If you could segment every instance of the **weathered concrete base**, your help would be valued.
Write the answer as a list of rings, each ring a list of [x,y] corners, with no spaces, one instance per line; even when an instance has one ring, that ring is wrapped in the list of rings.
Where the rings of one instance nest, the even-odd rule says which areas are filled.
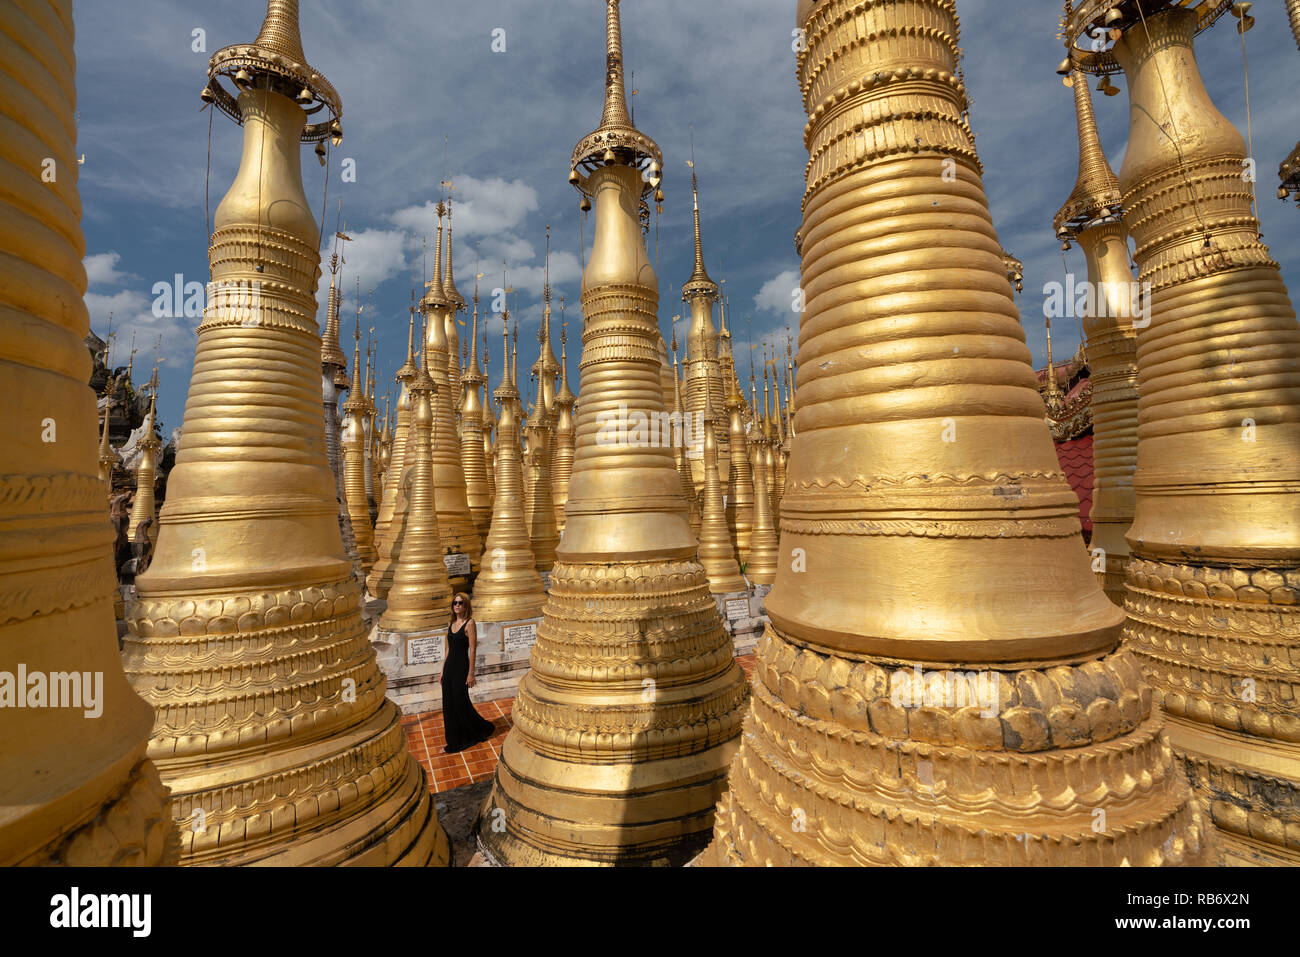
[[[370,641],[375,646],[378,665],[388,679],[387,697],[399,706],[405,715],[439,710],[443,701],[439,678],[446,651],[447,627],[443,627],[426,632],[402,633],[388,631],[378,626],[378,620],[387,603],[381,600],[368,598],[363,613],[370,627]],[[475,670],[476,683],[470,690],[471,702],[480,703],[515,696],[520,678],[529,666],[530,653],[540,618],[507,622],[478,622],[478,639]]]
[[[733,638],[736,656],[746,655],[752,652],[768,621],[763,605],[764,598],[771,589],[771,585],[752,585],[748,591],[714,596],[719,612],[723,619],[724,627]]]

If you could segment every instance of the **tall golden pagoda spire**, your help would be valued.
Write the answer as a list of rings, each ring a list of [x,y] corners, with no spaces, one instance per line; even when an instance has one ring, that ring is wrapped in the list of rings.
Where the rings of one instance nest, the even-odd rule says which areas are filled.
[[[112,449],[109,439],[109,432],[115,386],[115,381],[110,375],[105,390],[106,399],[104,409],[98,454],[98,477],[106,486],[105,493],[111,496],[112,490],[112,472],[121,460],[117,452]]]
[[[700,224],[700,213],[697,178],[693,158],[690,162],[692,173],[694,239],[694,266],[692,275],[682,287],[681,298],[689,306],[690,316],[682,368],[685,379],[684,396],[684,413],[691,415],[693,423],[700,423],[706,405],[712,404],[715,409],[724,407],[726,391],[719,356],[719,337],[712,318],[714,304],[718,301],[718,286],[709,276],[704,266]],[[714,421],[714,434],[723,458],[720,470],[721,479],[726,482],[730,468],[729,431],[719,419]],[[697,495],[702,492],[704,484],[703,456],[690,460],[692,476]]]
[[[809,42],[796,56],[810,150],[800,247],[806,307],[801,319],[802,419],[781,507],[783,561],[764,607],[771,622],[758,646],[751,717],[719,811],[709,862],[740,864],[1159,864],[1198,860],[1205,826],[1171,757],[1131,656],[1117,644],[1123,616],[1104,596],[1080,547],[1076,499],[1059,469],[987,202],[958,69],[957,4],[950,0],[912,0],[873,5],[871,30],[838,29],[855,8],[852,0],[804,0],[798,24]],[[830,357],[853,355],[851,371]]]
[[[548,407],[539,387],[538,398],[525,424],[526,445],[524,475],[529,484],[529,493],[525,498],[527,510],[526,522],[529,533],[529,541],[539,573],[551,572],[556,560],[556,547],[561,539],[556,523],[552,484],[551,462],[552,458],[552,431]]]
[[[399,389],[393,444],[374,531],[377,558],[366,580],[367,592],[378,598],[386,598],[392,583],[393,564],[406,520],[408,500],[404,485],[406,472],[413,461],[414,444],[411,437],[411,406],[410,385],[418,374],[415,353],[415,292],[413,286],[409,308],[408,345],[405,361],[395,374]]]
[[[487,622],[516,621],[540,617],[546,597],[542,580],[536,566],[524,520],[522,490],[520,486],[519,446],[513,437],[519,433],[512,404],[502,400],[497,434],[507,438],[498,442],[494,464],[497,493],[494,500],[491,527],[485,542],[483,566],[475,582],[473,598],[475,618]],[[503,368],[503,382],[497,393],[504,396],[507,386],[507,377]]]
[[[769,441],[764,430],[756,400],[756,388],[751,366],[751,423],[746,437],[750,460],[750,467],[753,483],[753,522],[746,562],[745,574],[750,582],[760,585],[770,585],[775,583],[779,551],[779,538],[771,506],[771,495],[767,466],[767,448]]]
[[[761,449],[764,476],[767,484],[769,503],[774,528],[779,529],[781,489],[778,484],[776,447],[778,442],[775,425],[775,417],[772,408],[768,379],[770,364],[765,348],[764,357],[764,413],[762,427],[764,439]]]
[[[539,355],[531,370],[538,379],[538,403],[544,406],[547,426],[553,428],[558,412],[556,408],[556,379],[560,372],[560,365],[554,355],[551,342],[552,292],[549,280],[549,260],[550,228],[548,223],[546,233],[545,281],[543,291],[543,313],[538,335],[539,345]]]
[[[670,451],[661,443],[635,443],[607,434],[610,416],[664,416],[657,344],[657,279],[646,254],[638,213],[641,197],[658,186],[659,147],[632,126],[625,109],[618,0],[608,0],[606,107],[602,127],[581,141],[573,154],[571,179],[595,208],[595,242],[583,276],[584,347],[575,457],[565,530],[529,669],[520,682],[514,717],[480,826],[479,843],[485,854],[500,863],[681,864],[697,853],[712,831],[712,808],[738,735],[747,689],[698,560]]]
[[[1086,258],[1091,302],[1082,318],[1088,354],[1092,391],[1093,447],[1092,534],[1089,544],[1093,557],[1093,567],[1110,599],[1122,607],[1125,597],[1124,570],[1131,554],[1125,535],[1133,519],[1136,501],[1133,484],[1138,442],[1138,403],[1136,355],[1139,288],[1129,267],[1128,235],[1120,217],[1122,210],[1118,180],[1106,160],[1098,134],[1086,74],[1074,69],[1064,79],[1073,89],[1079,144],[1079,173],[1075,187],[1053,222],[1061,241],[1077,240]],[[1055,384],[1054,370],[1049,359],[1050,386]]]
[[[478,281],[476,277],[474,291],[469,360],[460,381],[463,387],[460,399],[461,416],[459,433],[462,469],[465,479],[467,502],[477,533],[485,539],[491,526],[492,505],[487,476],[488,463],[484,453],[483,405],[480,399],[480,389],[486,380],[479,366],[478,353],[479,299]]]
[[[675,329],[671,346],[672,354],[673,405],[670,420],[681,423],[679,431],[671,437],[675,468],[679,476],[682,493],[687,502],[688,520],[692,534],[698,542],[702,527],[702,518],[700,506],[689,463],[686,456],[686,444],[689,438],[694,442],[694,433],[688,420],[682,399],[681,379],[678,372],[678,344]]]
[[[451,574],[452,591],[468,591],[474,574],[478,573],[482,544],[470,509],[456,428],[454,402],[447,400],[436,403],[432,458],[436,507],[442,544],[452,552],[467,555],[470,562],[469,574]],[[441,220],[447,209],[441,201],[437,208],[439,219],[435,257],[434,276],[420,305],[426,324],[424,339],[424,362],[439,396],[446,397],[452,394],[448,375],[450,346],[447,337],[447,317],[455,308],[444,287],[442,266],[443,232]]]
[[[703,455],[705,480],[701,506],[701,526],[698,538],[698,557],[708,576],[710,591],[714,594],[728,594],[747,591],[748,586],[740,572],[726,519],[726,513],[723,502],[723,487],[718,474],[718,449],[715,440],[715,416],[711,401],[707,395],[703,417],[704,446]]]
[[[731,466],[727,487],[726,509],[737,561],[743,565],[747,563],[755,517],[753,476],[744,422],[745,401],[739,390],[733,370],[725,405],[729,421]]]
[[[357,316],[354,337],[353,377],[348,397],[343,404],[344,414],[341,437],[344,461],[343,472],[346,505],[364,573],[369,574],[378,557],[366,493],[365,480],[364,417],[368,411],[368,403],[361,377],[360,342],[360,315]]]
[[[342,137],[337,94],[300,54],[296,2],[271,1],[260,41],[223,48],[211,58],[205,98],[242,121],[245,151],[233,185],[216,211],[209,249],[213,292],[200,327],[181,445],[170,477],[155,557],[139,578],[123,654],[128,676],[157,713],[150,751],[172,793],[184,864],[446,864],[448,850],[421,768],[407,750],[398,709],[389,699],[360,615],[361,594],[342,546],[320,412],[320,340],[315,293],[320,260],[318,227],[303,188],[297,142]]]
[[[0,195],[0,356],[6,390],[19,399],[0,428],[5,455],[0,508],[0,669],[16,680],[0,724],[0,865],[145,866],[175,862],[176,846],[168,794],[145,750],[153,715],[124,679],[114,625],[113,531],[95,469],[95,399],[88,380],[85,251],[77,180],[74,21],[72,0],[56,0],[41,11],[11,3],[0,5],[0,44],[8,51],[22,50],[22,68],[5,71],[5,95],[0,97],[0,123],[6,131],[4,188]],[[79,690],[88,704],[93,693],[97,707],[27,707],[32,675],[94,679],[95,687]],[[57,169],[57,183],[41,181],[45,169]]]
[[[1138,433],[1134,520],[1126,536],[1132,552],[1127,571],[1125,643],[1140,659],[1166,717],[1169,739],[1219,830],[1219,847],[1225,864],[1300,864],[1300,669],[1300,326],[1277,264],[1261,240],[1251,189],[1241,175],[1249,160],[1243,136],[1209,99],[1196,59],[1193,37],[1227,11],[1229,5],[1205,3],[1154,10],[1120,2],[1108,26],[1120,35],[1112,50],[1091,52],[1076,40],[1104,12],[1087,2],[1078,4],[1066,19],[1074,63],[1084,72],[1109,74],[1121,68],[1128,83],[1130,128],[1119,184],[1147,312],[1137,325]]]
[[[157,473],[162,444],[155,434],[155,422],[157,367],[155,366],[151,382],[153,389],[150,396],[150,407],[142,426],[142,437],[138,445],[140,456],[137,468],[136,493],[127,526],[127,540],[135,544],[143,531],[151,546],[156,544],[158,537],[155,492]]]
[[[408,501],[405,524],[397,550],[386,609],[378,621],[381,629],[401,633],[423,632],[447,626],[451,619],[451,589],[441,540],[435,502],[432,455],[433,429],[436,402],[446,400],[437,393],[435,382],[427,372],[427,353],[421,355],[421,368],[410,386],[413,459],[405,480]],[[426,314],[428,321],[438,321],[438,316]]]
[[[467,303],[456,288],[454,277],[452,230],[452,202],[449,191],[447,206],[446,264],[443,280],[443,294],[449,304],[444,317],[447,342],[447,377],[453,393],[442,401],[451,401],[454,413],[461,413],[463,396],[461,392],[462,371],[460,361],[461,351],[458,314],[467,311]]]
[[[359,548],[350,513],[345,480],[345,470],[338,402],[340,391],[350,389],[346,371],[346,361],[339,344],[339,312],[342,298],[337,277],[343,261],[336,247],[330,258],[330,283],[326,314],[326,326],[321,345],[322,396],[327,456],[334,479],[339,525],[345,553],[352,564],[355,573],[361,581],[369,567]],[[342,231],[336,231],[336,237],[343,237]],[[367,513],[367,531],[369,531],[369,513]]]
[[[575,452],[576,435],[574,421],[574,405],[576,397],[571,390],[567,374],[567,324],[562,317],[561,338],[562,347],[561,358],[561,385],[556,397],[557,412],[552,457],[552,482],[557,528],[562,534],[565,522],[565,506],[567,502]],[[564,297],[561,297],[561,311],[564,316]]]

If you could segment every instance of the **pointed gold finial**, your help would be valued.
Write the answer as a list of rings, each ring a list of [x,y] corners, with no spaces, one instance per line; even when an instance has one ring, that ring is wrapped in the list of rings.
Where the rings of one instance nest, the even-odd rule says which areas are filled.
[[[657,191],[661,178],[662,154],[657,144],[635,127],[628,110],[622,44],[619,0],[606,0],[606,71],[604,108],[600,127],[578,143],[572,155],[570,181],[586,194],[586,181],[578,171],[580,167],[587,173],[602,166],[623,165],[642,169],[648,174],[643,183],[642,194]]]
[[[718,287],[708,274],[703,261],[698,184],[693,155],[692,145],[692,159],[688,164],[691,170],[693,202],[694,238],[694,266],[693,273],[682,288],[682,300],[687,301],[696,296],[717,297]],[[702,350],[701,355],[705,354]]]
[[[258,87],[258,77],[267,77],[278,87],[288,86],[296,88],[296,102],[319,120],[306,126],[301,137],[302,142],[318,142],[330,137],[335,147],[342,141],[341,100],[328,80],[308,64],[301,42],[298,0],[268,0],[267,12],[261,29],[254,43],[227,46],[216,52],[209,62],[208,83],[203,92],[203,100],[214,104],[229,116],[242,124],[237,98],[240,92]],[[234,85],[233,92],[222,80]]]
[[[1079,167],[1075,186],[1066,201],[1054,218],[1054,226],[1059,237],[1064,239],[1085,224],[1101,218],[1118,215],[1122,203],[1118,180],[1107,160],[1101,145],[1086,75],[1075,67],[1067,78],[1073,90],[1079,143]]]

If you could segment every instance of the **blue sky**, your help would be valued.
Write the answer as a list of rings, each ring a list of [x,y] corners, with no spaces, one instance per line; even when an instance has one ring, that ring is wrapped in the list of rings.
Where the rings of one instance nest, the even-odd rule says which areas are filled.
[[[403,358],[411,269],[421,266],[421,237],[433,234],[438,185],[448,171],[456,177],[456,281],[467,299],[473,288],[477,243],[484,293],[501,284],[501,261],[511,261],[510,282],[519,290],[521,372],[535,359],[546,224],[552,227],[551,277],[557,301],[554,351],[559,354],[558,297],[579,298],[578,197],[566,179],[571,148],[599,119],[603,86],[604,5],[592,0],[433,2],[429,0],[303,0],[302,31],[307,58],[336,86],[343,100],[344,141],[332,154],[325,235],[333,234],[337,200],[353,238],[344,275],[346,328],[355,309],[355,279],[375,295],[371,324],[379,341],[380,393]],[[666,202],[658,226],[661,321],[667,338],[692,261],[689,159],[692,123],[701,194],[706,263],[715,280],[725,278],[738,342],[750,316],[755,337],[783,338],[799,264],[793,247],[807,156],[791,45],[795,4],[773,0],[624,0],[625,62],[634,75],[636,123],[664,149]],[[76,0],[81,180],[92,327],[103,335],[111,309],[118,338],[114,362],[124,365],[133,328],[145,379],[157,336],[162,336],[160,413],[167,431],[180,425],[194,351],[196,318],[155,318],[151,309],[155,282],[208,281],[204,201],[209,114],[200,110],[208,58],[218,47],[253,40],[266,10],[264,1]],[[1038,365],[1043,361],[1042,287],[1065,272],[1050,220],[1074,184],[1077,156],[1071,93],[1053,72],[1064,51],[1056,35],[1060,5],[1042,0],[960,0],[964,67],[988,196],[1002,245],[1025,261],[1022,320]],[[1293,91],[1300,59],[1281,3],[1258,3],[1247,41],[1263,235],[1290,286],[1300,275],[1300,212],[1275,198],[1276,168],[1300,136]],[[1218,109],[1246,133],[1241,41],[1228,17],[1196,43],[1202,71]],[[242,133],[220,114],[212,122],[209,206],[214,210],[235,175]],[[1104,147],[1118,172],[1128,134],[1127,90],[1115,98],[1093,93]],[[303,166],[308,197],[318,205],[324,198],[324,172],[305,148]],[[1057,357],[1073,352],[1080,333],[1067,319],[1053,329]],[[499,377],[500,321],[490,324],[494,385]],[[355,160],[356,182],[341,183],[340,163]],[[1077,248],[1065,257],[1069,270],[1085,272]],[[576,378],[577,348],[570,349],[570,369]],[[318,294],[323,319],[327,275]]]

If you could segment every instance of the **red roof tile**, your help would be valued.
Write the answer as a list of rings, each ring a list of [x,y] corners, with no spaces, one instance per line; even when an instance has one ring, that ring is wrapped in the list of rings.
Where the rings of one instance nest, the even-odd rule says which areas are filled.
[[[1057,456],[1062,469],[1080,502],[1079,512],[1084,531],[1090,534],[1092,526],[1089,515],[1092,505],[1093,469],[1093,435],[1090,433],[1082,437],[1061,442],[1056,445]]]

